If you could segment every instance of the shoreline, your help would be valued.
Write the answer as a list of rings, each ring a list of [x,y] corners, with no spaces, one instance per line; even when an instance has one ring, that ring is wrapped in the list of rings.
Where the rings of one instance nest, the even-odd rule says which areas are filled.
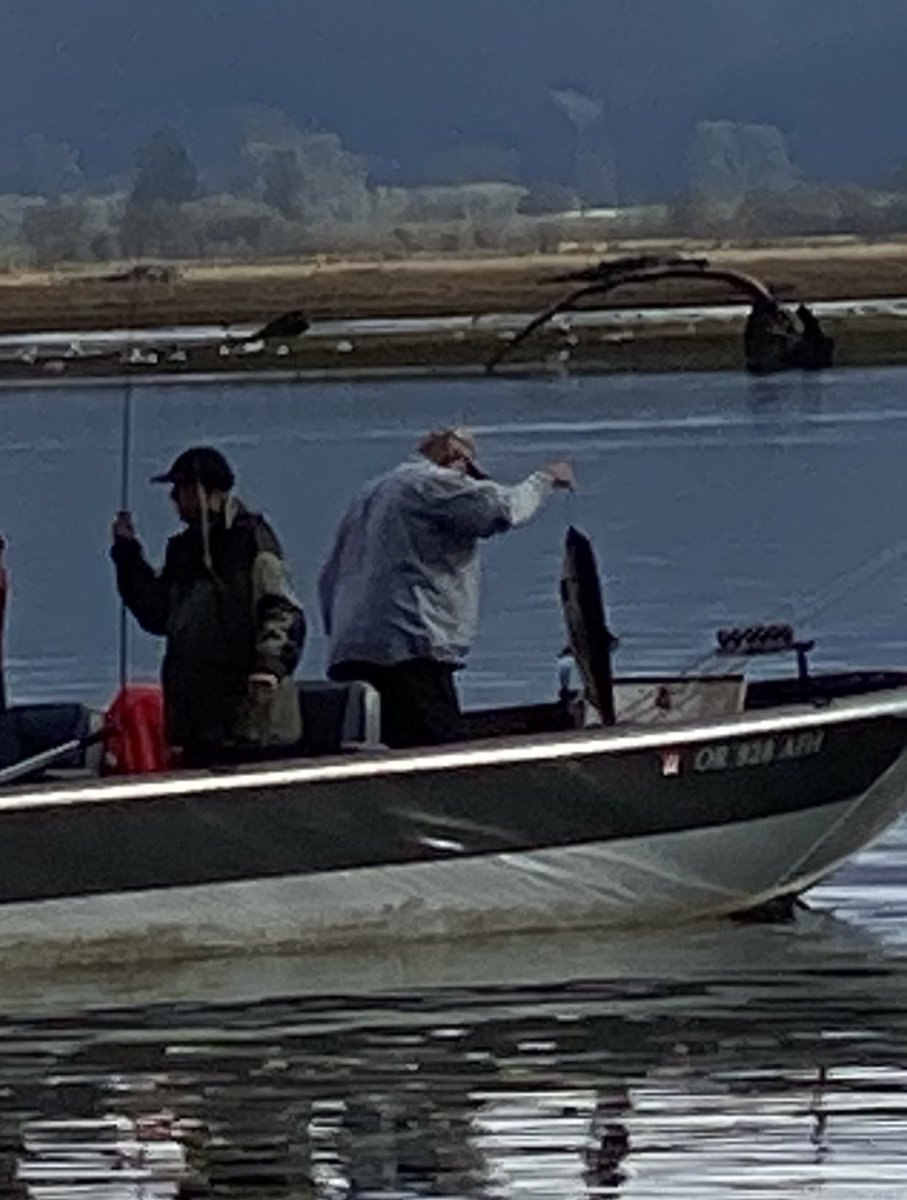
[[[169,263],[164,278],[131,277],[131,265],[114,264],[0,275],[0,333],[203,325],[259,325],[279,313],[300,308],[316,321],[507,312],[536,313],[570,288],[556,277],[617,255],[680,253],[707,257],[713,265],[752,274],[775,288],[782,301],[858,300],[907,295],[907,240],[876,243],[844,238],[800,239],[755,246],[686,240],[589,245],[546,255],[418,256],[396,259],[344,259],[325,256],[291,262]],[[732,294],[713,284],[675,278],[653,286],[628,285],[607,299],[604,308],[719,304]]]
[[[175,352],[142,350],[133,361],[124,361],[124,349],[82,356],[52,350],[32,362],[13,356],[0,359],[0,386],[85,382],[238,380],[244,378],[318,382],[329,379],[467,377],[501,378],[534,375],[744,371],[742,319],[676,323],[667,318],[635,325],[550,326],[528,338],[490,374],[485,371],[490,358],[508,345],[512,334],[493,331],[373,334],[354,339],[306,335],[275,347],[257,346],[251,353],[234,348],[226,356],[217,344],[189,345]],[[836,341],[835,364],[830,369],[907,365],[907,317],[856,314],[823,319],[823,327]]]
[[[907,297],[907,241],[872,244],[842,238],[758,247],[630,243],[549,256],[427,259],[375,262],[317,261],[293,264],[179,265],[166,279],[114,280],[88,270],[0,278],[0,334],[20,344],[0,359],[0,383],[138,378],[233,378],[249,375],[297,378],[475,374],[514,336],[504,325],[507,317],[529,318],[565,294],[571,286],[555,276],[590,265],[606,253],[681,251],[706,254],[714,264],[748,272],[776,287],[782,303],[838,301],[854,306],[822,317],[823,329],[836,339],[836,367],[907,364],[907,312],[859,312],[861,302]],[[567,318],[532,335],[495,372],[503,377],[514,373],[743,370],[743,354],[740,297],[702,281],[668,280],[647,288],[631,284],[595,307],[601,318],[587,323]],[[314,323],[304,335],[246,349],[224,343],[231,327],[253,328],[290,309],[302,309]],[[349,336],[328,333],[325,322],[389,322],[379,331],[362,329]],[[28,345],[28,339],[65,330],[73,335],[73,346]],[[110,333],[110,345],[86,352],[77,342],[89,333]],[[435,329],[394,328],[394,321],[439,319]],[[181,326],[207,326],[211,336],[180,341]],[[456,328],[443,328],[443,319],[468,318]],[[129,344],[128,330],[141,330],[141,342]],[[706,309],[693,319],[682,309]]]

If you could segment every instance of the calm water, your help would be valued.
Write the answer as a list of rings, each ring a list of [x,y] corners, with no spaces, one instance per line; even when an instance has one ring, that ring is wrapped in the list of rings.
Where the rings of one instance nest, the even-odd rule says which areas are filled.
[[[203,964],[139,974],[0,978],[0,1195],[103,1198],[193,1196],[353,1198],[466,1197],[907,1197],[907,829],[895,832],[813,896],[816,909],[791,927],[711,927],[668,936],[523,938],[382,954]],[[828,378],[754,382],[738,376],[389,385],[160,387],[135,389],[134,511],[155,556],[173,525],[165,495],[143,481],[189,441],[217,440],[236,462],[245,498],[269,514],[282,535],[312,627],[304,672],[323,667],[311,586],[333,522],[358,481],[400,459],[427,424],[455,420],[474,424],[493,472],[514,479],[551,457],[571,457],[582,485],[577,498],[557,497],[537,523],[487,548],[484,624],[463,689],[471,702],[553,696],[563,633],[555,596],[563,529],[572,519],[596,540],[623,669],[687,665],[710,647],[715,628],[730,621],[783,617],[817,640],[817,664],[907,662],[907,471],[907,376],[894,372],[840,372]],[[120,393],[110,389],[3,391],[5,445],[0,460],[0,510],[15,579],[8,644],[15,697],[75,696],[103,703],[115,688],[117,612],[106,555],[107,525],[117,503]],[[153,672],[158,646],[137,634],[132,644],[137,673]]]

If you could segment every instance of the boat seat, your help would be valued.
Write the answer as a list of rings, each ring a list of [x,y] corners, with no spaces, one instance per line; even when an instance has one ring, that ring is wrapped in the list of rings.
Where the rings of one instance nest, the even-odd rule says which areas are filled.
[[[302,739],[302,752],[307,755],[327,755],[380,746],[380,699],[376,690],[369,684],[361,681],[339,682],[324,680],[304,680],[297,683],[303,732]]]
[[[11,706],[0,714],[0,767],[7,767],[74,739],[83,738],[99,729],[103,723],[103,714],[86,706],[75,703],[36,703]],[[101,744],[97,743],[85,749],[79,749],[53,765],[54,772],[71,771],[98,773],[103,752]]]

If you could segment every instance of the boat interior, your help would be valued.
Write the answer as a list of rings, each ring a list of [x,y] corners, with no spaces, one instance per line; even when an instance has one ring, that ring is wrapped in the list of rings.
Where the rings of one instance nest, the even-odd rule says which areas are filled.
[[[616,727],[623,729],[665,727],[681,722],[713,720],[746,712],[802,703],[823,706],[836,700],[907,686],[907,670],[857,670],[810,675],[805,683],[800,675],[748,680],[744,674],[702,675],[634,675],[613,680]],[[98,776],[104,773],[102,741],[90,742],[90,735],[103,728],[105,713],[78,703],[38,703],[11,706],[0,715],[0,770],[70,742],[81,742],[67,755],[18,779],[17,784]],[[314,758],[381,750],[379,695],[368,683],[313,680],[297,684],[304,730],[302,742],[286,751],[287,759]],[[600,728],[604,725],[597,711],[585,698],[582,687],[563,687],[556,699],[545,703],[465,710],[462,720],[463,741],[480,741]]]

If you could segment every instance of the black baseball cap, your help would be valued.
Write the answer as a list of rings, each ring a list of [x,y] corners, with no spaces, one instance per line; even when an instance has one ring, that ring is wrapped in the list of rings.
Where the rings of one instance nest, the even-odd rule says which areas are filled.
[[[199,484],[209,490],[229,491],[233,487],[235,480],[234,473],[223,454],[213,447],[201,446],[190,448],[179,454],[166,472],[151,477],[151,482],[178,484],[184,483]]]

